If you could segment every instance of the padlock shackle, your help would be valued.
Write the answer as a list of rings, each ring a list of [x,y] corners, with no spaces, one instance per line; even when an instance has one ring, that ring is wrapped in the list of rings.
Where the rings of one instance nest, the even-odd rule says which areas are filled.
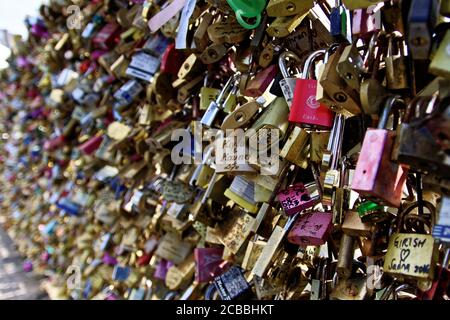
[[[384,104],[384,107],[380,116],[380,118],[379,123],[377,128],[380,129],[386,129],[387,124],[389,117],[390,114],[393,108],[396,103],[405,103],[400,98],[400,96],[396,95],[392,95],[394,96],[389,96],[386,100]]]
[[[338,43],[334,43],[329,47],[331,48],[327,49],[324,57],[324,63],[327,63],[329,59],[329,56],[335,52],[339,48],[340,44]]]
[[[305,62],[303,70],[301,77],[303,79],[307,79],[307,78],[309,74],[309,70],[312,63],[321,56],[326,54],[326,50],[322,49],[315,51],[310,55],[308,57]]]
[[[288,71],[286,64],[285,65],[286,60],[291,59],[295,61],[299,66],[301,63],[301,59],[294,53],[290,51],[285,51],[280,54],[278,61],[280,71],[282,75],[285,79],[291,77],[291,76]],[[301,70],[298,66],[298,70],[301,75]]]
[[[224,87],[223,87],[216,100],[216,104],[220,107],[220,105],[223,99],[228,92],[234,87],[235,83],[235,82],[240,76],[240,72],[238,72],[233,75],[233,77],[232,75],[226,83]]]
[[[408,289],[413,289],[414,295],[418,296],[417,295],[417,288],[409,284],[401,284],[393,290],[394,296],[394,300],[397,300],[398,298],[398,293],[401,291],[406,291]]]
[[[415,201],[402,210],[398,216],[398,219],[396,229],[396,233],[399,233],[403,231],[404,222],[406,216],[411,215],[411,211],[414,209],[419,207],[420,203],[419,201]],[[423,207],[427,208],[430,212],[432,220],[431,221],[431,226],[430,230],[435,224],[436,218],[436,209],[434,205],[430,202],[422,199],[421,203]]]
[[[432,97],[416,96],[407,106],[402,121],[404,123],[414,123],[414,126],[419,126],[433,116],[430,115],[434,114],[439,104],[438,100],[439,100],[437,95],[430,96]],[[434,106],[433,110],[427,117],[427,110],[431,107],[429,106]]]

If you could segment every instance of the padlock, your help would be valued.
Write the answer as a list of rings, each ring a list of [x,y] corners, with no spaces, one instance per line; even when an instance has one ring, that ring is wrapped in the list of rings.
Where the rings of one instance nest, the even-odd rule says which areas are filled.
[[[271,264],[272,260],[279,250],[283,241],[285,236],[289,231],[296,219],[298,214],[290,216],[284,227],[279,226],[275,226],[269,239],[265,245],[263,249],[252,270],[253,274],[261,278],[265,276]]]
[[[261,50],[260,55],[259,53],[258,65],[264,68],[268,67],[272,61],[274,57],[275,53],[277,47],[272,43],[267,43],[265,47]]]
[[[195,248],[194,252],[196,267],[195,280],[200,283],[203,282],[208,282],[217,276],[217,269],[222,261],[223,249],[221,248]]]
[[[339,279],[338,282],[333,289],[330,295],[330,300],[366,300],[369,295],[367,285],[368,277],[364,274],[358,273],[354,273],[351,277],[343,279]]]
[[[366,58],[365,64],[369,66],[368,70],[370,71],[370,78],[365,79],[361,82],[359,96],[360,94],[361,107],[363,111],[367,114],[373,115],[378,114],[381,108],[382,101],[386,98],[387,92],[385,89],[377,79],[379,66],[381,59],[381,49],[375,56],[376,45],[379,40],[379,33],[375,33],[371,38],[368,47],[368,52]]]
[[[436,101],[436,97],[427,99],[418,97],[409,103],[404,116],[403,122],[399,127],[392,154],[392,158],[398,162],[420,172],[431,172],[438,173],[445,178],[449,178],[448,161],[448,155],[445,154],[435,140],[430,134],[427,127],[423,126],[421,118],[426,109],[435,107]],[[413,118],[414,115],[419,116],[418,120]]]
[[[270,0],[266,8],[269,17],[280,17],[289,16],[307,13],[313,6],[314,4],[312,0],[301,1],[297,0]]]
[[[311,54],[306,61],[303,69],[302,78],[297,80],[294,93],[289,119],[290,122],[298,123],[304,126],[315,126],[327,128],[331,127],[333,119],[333,113],[326,106],[322,105],[316,101],[316,96],[317,80],[309,79],[307,78],[313,63],[313,61],[326,52],[323,50],[319,50]]]
[[[213,23],[207,28],[207,32],[209,37],[213,42],[221,44],[226,43],[230,43],[235,44],[244,41],[248,34],[248,30],[242,27],[234,17],[229,16],[228,18]]]
[[[306,159],[305,152],[302,150],[307,150],[310,140],[310,134],[304,129],[298,127],[294,127],[294,128],[280,153],[280,156],[285,159],[301,167]]]
[[[347,11],[342,5],[340,0],[335,0],[335,6],[331,10],[329,18],[330,18],[330,33],[334,38],[338,40],[342,40],[347,38]]]
[[[207,127],[211,127],[212,126],[217,115],[220,110],[223,106],[223,102],[222,101],[224,98],[226,93],[231,90],[231,89],[235,84],[236,79],[240,75],[236,75],[229,78],[229,79],[225,85],[215,101],[211,102],[208,108],[203,116],[201,120],[201,124]]]
[[[404,49],[403,41],[396,41],[398,50],[401,55],[394,56],[393,48],[396,35],[395,33],[392,33],[389,38],[388,51],[387,55],[384,59],[386,67],[386,76],[387,88],[391,90],[401,90],[409,88],[409,65],[407,56],[405,56]]]
[[[288,16],[278,17],[267,27],[266,31],[269,36],[277,38],[282,38],[286,37],[294,31],[301,23],[307,15],[307,11],[306,13],[293,16]]]
[[[208,44],[209,39],[208,38],[207,30],[209,26],[213,20],[214,17],[210,12],[206,11],[206,12],[202,14],[201,19],[197,28],[193,36],[193,40],[197,51],[204,51],[206,48]]]
[[[238,107],[226,117],[222,123],[221,128],[223,130],[236,129],[247,125],[252,119],[258,111],[261,105],[257,100],[253,100],[243,105]]]
[[[427,1],[413,0],[409,10],[407,27],[408,25],[408,44],[413,60],[421,60],[428,59],[431,46],[431,36],[437,19],[438,11],[438,1],[434,0]]]
[[[363,201],[357,205],[357,211],[360,218],[363,223],[377,223],[385,220],[389,218],[389,214],[385,211],[384,207],[374,202],[370,201]]]
[[[416,202],[409,205],[400,212],[398,216],[396,232],[391,235],[387,252],[383,268],[383,272],[395,275],[399,277],[406,277],[421,281],[426,281],[432,279],[435,265],[433,262],[436,256],[436,251],[432,235],[428,234],[421,234],[404,231],[407,219],[418,220],[418,215],[411,215],[410,212],[416,207],[422,205],[430,211],[431,219],[430,232],[435,220],[435,209],[433,205],[427,201],[423,201],[422,204]],[[419,220],[422,224],[424,220]]]
[[[209,74],[206,74],[204,80],[203,86],[200,90],[200,110],[207,110],[211,102],[215,101],[217,98],[221,90],[208,86],[209,78]]]
[[[363,71],[363,60],[361,56],[354,45],[350,45],[345,47],[339,59],[338,63],[336,67],[337,71],[342,79],[346,82],[349,87],[354,90],[359,90]]]
[[[214,285],[220,296],[223,300],[233,300],[239,298],[244,298],[251,293],[251,286],[246,280],[244,276],[243,272],[241,268],[236,266],[232,266],[232,267],[220,276],[216,277],[214,280]]]
[[[362,221],[357,211],[353,210],[349,210],[345,215],[344,221],[342,225],[342,231],[346,234],[353,237],[362,237],[371,238],[373,231],[373,227],[371,224],[362,222]]]
[[[233,216],[227,222],[222,224],[218,229],[219,229],[218,233],[220,237],[221,242],[225,247],[230,252],[235,255],[238,254],[239,250],[241,249],[248,238],[253,227],[255,222],[255,219],[247,213],[243,211],[233,212]]]
[[[266,68],[262,71],[256,74],[254,78],[250,80],[246,87],[244,95],[251,97],[257,97],[262,96],[270,84],[273,80],[278,71],[278,66],[274,64],[274,65],[270,66]]]
[[[195,271],[195,264],[194,255],[192,254],[186,259],[181,262],[178,266],[174,265],[169,268],[165,279],[165,283],[167,287],[171,290],[177,290],[188,285],[190,282],[192,277],[194,277]]]
[[[213,43],[205,49],[199,57],[203,64],[211,64],[219,61],[226,55],[227,51],[227,49],[225,45],[221,44]]]
[[[181,66],[184,61],[184,55],[179,51],[175,49],[175,45],[171,43],[166,49],[161,58],[162,59],[160,67],[160,71],[163,73],[169,73],[173,75],[177,75],[179,70]]]
[[[342,151],[342,143],[344,130],[345,117],[342,115],[337,115],[334,120],[333,130],[332,130],[326,151],[324,151],[322,159],[322,167],[330,169],[326,171],[323,183],[322,203],[325,205],[332,206],[335,198],[335,192],[341,185],[341,174],[338,169]]]
[[[450,237],[450,221],[449,217],[450,209],[450,197],[444,196],[441,201],[439,213],[436,223],[433,227],[433,234],[432,232],[433,237],[442,241],[447,241]]]
[[[387,124],[391,110],[399,101],[397,96],[392,96],[386,100],[382,115],[379,122],[378,129],[368,129],[365,136],[353,179],[351,188],[356,191],[361,195],[375,197],[377,202],[381,201],[395,207],[399,207],[401,200],[402,190],[406,180],[406,170],[401,166],[391,162],[391,154],[396,133],[390,130],[383,129]]]
[[[252,270],[264,247],[266,243],[262,241],[254,241],[250,240],[247,247],[242,263],[242,268],[245,270]]]
[[[435,74],[433,75],[444,77],[448,79],[450,76],[450,71],[448,67],[448,62],[450,55],[450,32],[447,31],[444,38],[439,45],[439,47],[433,57],[430,66],[429,64],[429,69],[430,73]]]
[[[331,98],[335,103],[338,108],[342,108],[351,113],[352,114],[357,114],[361,112],[361,109],[359,105],[359,98],[356,91],[350,87],[344,79],[339,76],[337,66],[345,48],[342,46],[338,46],[332,55],[328,50],[325,59],[325,67],[319,80],[320,84],[327,96]],[[348,59],[345,55],[343,59]],[[329,49],[333,50],[334,46]]]
[[[351,10],[363,8],[367,8],[380,2],[384,2],[380,0],[343,0],[343,3],[347,9]]]
[[[254,191],[255,193],[254,183],[247,180],[242,176],[236,176],[233,181],[229,188],[225,191],[224,195],[228,198],[236,203],[240,206],[248,211],[248,212],[256,214],[258,211],[257,203],[254,200]]]
[[[332,227],[332,216],[330,213],[316,212],[308,212],[297,219],[291,230],[287,236],[288,241],[295,244],[302,246],[319,246],[325,243],[331,231]]]
[[[290,216],[309,208],[313,206],[318,200],[318,196],[317,187],[312,183],[305,185],[303,183],[299,183],[279,192],[278,194],[278,198],[285,213]]]
[[[401,3],[394,1],[387,1],[381,9],[382,23],[384,26],[387,33],[391,33],[397,31],[404,35],[405,31]]]
[[[287,67],[286,62],[287,58],[292,59],[297,67],[300,63],[300,58],[292,52],[287,51],[280,54],[279,59],[279,68],[281,73],[283,77],[279,82],[282,92],[284,96],[289,107],[291,107],[292,102],[297,81],[297,78],[293,78],[290,74]],[[300,73],[302,71],[299,69],[296,70]]]
[[[352,15],[352,35],[361,38],[365,38],[370,37],[373,32],[378,32],[381,28],[381,14],[382,10],[377,9],[375,12],[373,7],[370,7],[366,9],[359,9],[353,10]],[[399,18],[395,16],[396,20]]]
[[[118,24],[114,23],[108,23],[95,35],[92,41],[95,47],[101,49],[107,50],[111,48],[114,44],[118,35],[120,34],[121,30],[120,26]]]

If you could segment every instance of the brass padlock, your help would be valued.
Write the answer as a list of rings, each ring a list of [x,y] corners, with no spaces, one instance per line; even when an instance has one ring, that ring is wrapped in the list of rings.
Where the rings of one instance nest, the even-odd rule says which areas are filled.
[[[404,52],[404,46],[403,41],[396,41],[396,33],[392,33],[389,38],[388,50],[387,55],[384,59],[386,67],[386,76],[387,88],[391,90],[401,90],[410,88],[409,81],[409,66],[408,59]],[[401,54],[394,56],[394,40],[396,42],[397,50]]]
[[[314,4],[313,0],[299,1],[301,0],[270,0],[266,8],[268,16],[273,17],[282,17],[296,15],[302,15],[308,12],[312,8]]]

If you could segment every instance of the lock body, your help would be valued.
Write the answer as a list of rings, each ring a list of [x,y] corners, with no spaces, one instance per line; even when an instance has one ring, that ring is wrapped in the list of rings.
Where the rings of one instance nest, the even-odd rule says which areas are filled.
[[[352,183],[352,189],[365,196],[370,196],[376,198],[376,201],[382,201],[387,204],[395,207],[399,207],[401,202],[401,196],[406,179],[407,171],[400,165],[391,162],[390,157],[394,142],[395,132],[383,129],[368,129],[365,136],[356,168]]]

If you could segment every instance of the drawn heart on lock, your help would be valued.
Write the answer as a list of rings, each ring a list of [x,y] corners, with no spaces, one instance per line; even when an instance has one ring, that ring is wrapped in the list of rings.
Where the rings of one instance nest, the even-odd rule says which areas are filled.
[[[405,261],[409,256],[411,252],[410,253],[410,249],[402,249],[400,253],[400,263]]]

